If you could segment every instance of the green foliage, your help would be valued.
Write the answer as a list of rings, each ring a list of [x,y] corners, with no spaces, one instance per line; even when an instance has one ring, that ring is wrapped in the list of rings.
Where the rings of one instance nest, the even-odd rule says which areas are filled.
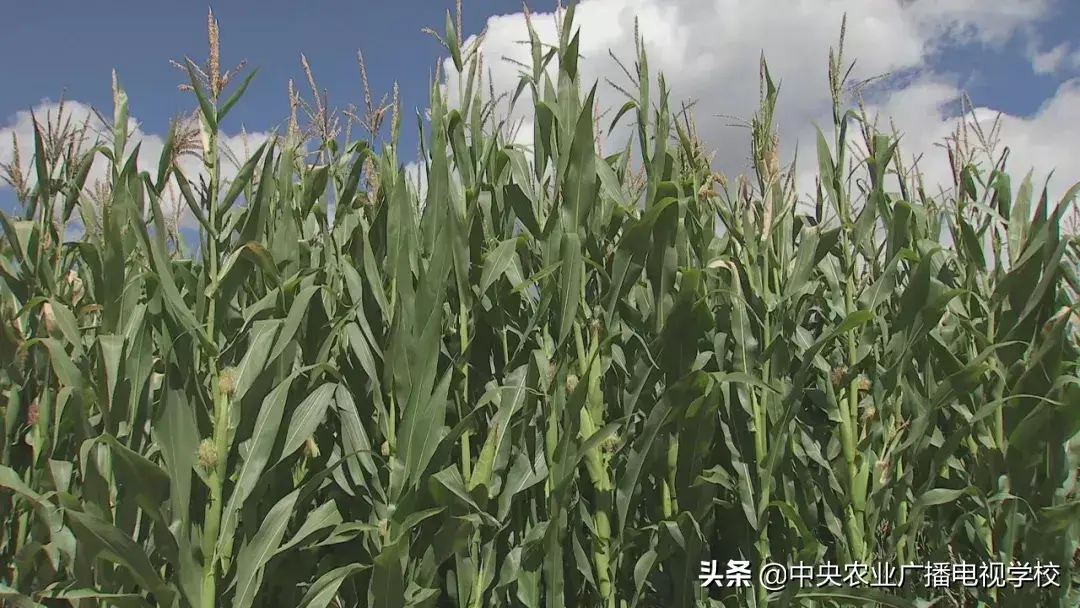
[[[930,199],[901,163],[895,140],[839,104],[841,79],[833,77],[836,129],[817,141],[820,181],[812,215],[796,205],[790,175],[780,172],[771,118],[778,91],[764,68],[762,110],[752,124],[757,184],[714,176],[685,113],[672,113],[663,77],[654,83],[640,44],[634,94],[619,113],[636,119],[636,144],[605,158],[595,152],[594,87],[581,99],[572,4],[551,51],[530,31],[534,64],[519,88],[535,107],[533,150],[511,144],[474,80],[476,56],[462,50],[450,18],[444,40],[468,82],[452,102],[433,86],[423,165],[427,194],[421,202],[398,162],[395,138],[378,153],[374,141],[323,141],[312,164],[295,129],[256,150],[229,184],[222,184],[218,127],[248,81],[222,105],[189,66],[205,141],[202,153],[209,179],[201,186],[177,166],[171,137],[152,177],[126,140],[127,96],[118,88],[113,145],[49,162],[37,132],[36,181],[20,217],[2,216],[0,347],[3,449],[0,470],[0,595],[16,606],[583,606],[927,605],[1074,606],[1080,600],[1074,558],[1080,544],[1080,386],[1074,315],[1078,244],[1061,236],[1060,222],[1073,193],[1055,206],[1025,179],[1015,195],[1002,163],[988,173],[958,162],[956,188],[943,199]],[[697,577],[702,559],[817,563],[1038,562],[1060,565],[1060,587],[832,589],[703,588]],[[161,201],[171,178],[200,224],[199,256],[186,257],[172,247]],[[100,208],[81,193],[92,157],[109,162],[109,199]],[[67,243],[52,217],[67,221],[76,209],[102,229]],[[868,156],[853,163],[848,128],[859,124]],[[555,83],[543,66],[559,57]]]

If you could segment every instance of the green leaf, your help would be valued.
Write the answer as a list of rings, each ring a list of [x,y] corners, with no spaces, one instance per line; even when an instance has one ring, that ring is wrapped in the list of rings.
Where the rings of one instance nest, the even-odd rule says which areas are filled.
[[[335,502],[331,500],[322,504],[304,518],[300,528],[289,541],[283,544],[275,551],[275,555],[281,554],[296,546],[320,530],[339,525],[343,520]]]
[[[373,608],[405,608],[405,571],[402,563],[407,556],[407,540],[403,540],[384,546],[381,552],[375,557],[370,589],[373,600]]]
[[[307,439],[311,437],[315,430],[323,421],[335,391],[339,385],[335,383],[325,383],[318,387],[299,404],[293,414],[286,435],[281,457],[283,459],[295,452]]]
[[[223,512],[221,530],[235,530],[237,526],[240,510],[256,486],[269,461],[274,445],[277,440],[290,389],[299,372],[295,372],[274,388],[263,401],[252,430],[251,443],[246,455],[236,473],[236,481]],[[232,555],[234,536],[227,533],[221,536],[217,546],[217,552],[227,558]]]
[[[117,464],[116,469],[128,487],[139,496],[149,498],[149,504],[143,505],[144,509],[156,509],[169,498],[170,488],[170,476],[156,464],[121,443],[114,437],[110,435],[102,435],[99,440],[109,447]]]
[[[524,382],[527,367],[523,366],[508,375],[508,384],[503,389],[498,411],[491,422],[486,440],[467,486],[469,492],[482,485],[489,487],[494,473],[496,456],[502,446],[508,443],[510,436],[509,430],[513,416],[523,407],[527,394]]]
[[[61,303],[54,298],[49,300],[57,326],[64,337],[73,349],[73,359],[77,361],[84,356],[84,352],[81,333],[80,334],[78,323],[70,308]]]
[[[235,387],[230,399],[237,402],[241,400],[270,361],[271,345],[278,334],[278,330],[283,323],[279,320],[270,320],[268,321],[257,321],[252,325],[250,344],[242,359],[234,371],[235,377]]]
[[[197,425],[195,412],[190,402],[182,389],[176,365],[170,362],[162,382],[162,397],[160,409],[152,427],[152,435],[160,447],[165,466],[169,473],[170,487],[170,496],[173,518],[184,526],[190,521],[190,504],[192,473],[195,465],[200,438]]]
[[[201,112],[201,119],[205,121],[210,131],[217,132],[217,113],[210,101],[206,96],[196,75],[198,71],[195,65],[190,59],[185,59],[187,70],[189,75],[190,85],[197,98]]]
[[[322,287],[318,285],[313,285],[302,290],[295,297],[280,332],[267,360],[269,362],[276,360],[295,337],[307,312],[311,299]]]
[[[796,408],[805,387],[813,360],[821,350],[840,336],[870,322],[873,318],[873,313],[868,310],[859,310],[849,314],[842,322],[819,340],[804,354],[791,386],[781,405],[784,416],[776,422],[775,431],[770,438],[769,446],[786,445],[785,436],[790,432],[789,426],[796,414]],[[782,450],[774,447],[769,452],[764,467],[764,475],[770,477],[774,474],[782,455]],[[760,517],[767,505],[765,502],[759,504],[757,510]]]
[[[563,234],[560,251],[560,257],[559,314],[559,327],[557,338],[559,343],[564,342],[569,335],[576,317],[581,295],[581,282],[584,271],[580,236],[575,232]]]
[[[569,159],[563,193],[563,203],[571,222],[563,228],[568,233],[576,233],[579,227],[584,225],[595,205],[598,189],[598,181],[596,169],[596,133],[593,125],[594,101],[596,90],[595,84],[587,97],[577,121],[569,154]]]
[[[626,526],[630,509],[630,503],[636,491],[646,461],[652,449],[653,444],[661,427],[666,421],[671,408],[667,399],[663,399],[651,409],[641,434],[637,436],[632,446],[625,470],[616,478],[616,507],[618,515],[617,528],[617,537],[621,538]]]
[[[48,169],[44,140],[36,117],[31,110],[31,117],[33,126],[34,138],[34,160],[37,182],[37,189],[39,196],[39,200],[46,201],[51,200],[51,180]],[[126,129],[127,125],[125,120],[125,124],[118,126],[119,129]]]
[[[127,535],[115,527],[88,514],[75,511],[67,511],[66,516],[77,538],[90,548],[90,554],[113,562],[129,571],[141,586],[154,593],[159,603],[166,605],[171,605],[175,596],[174,590],[166,584],[144,551]]]
[[[184,330],[193,334],[197,337],[208,354],[217,354],[217,347],[210,339],[205,330],[186,303],[176,283],[170,258],[155,240],[151,239],[145,225],[140,221],[131,221],[137,230],[143,245],[149,252],[156,278],[162,289],[163,295],[162,300],[167,308]]]
[[[398,445],[404,460],[406,475],[412,485],[417,486],[439,444],[445,424],[447,397],[453,373],[452,367],[446,371],[433,392],[427,397],[410,403],[403,415],[405,415],[398,433]]]
[[[460,471],[455,466],[450,466],[429,477],[427,481],[434,500],[438,504],[448,506],[454,505],[465,506],[473,511],[491,525],[498,525],[497,521],[481,507],[467,489]]]
[[[936,488],[930,490],[919,496],[915,503],[916,508],[923,507],[938,506],[952,502],[965,495],[971,493],[972,488],[954,489],[940,488]]]
[[[519,220],[523,223],[526,229],[535,237],[539,237],[543,233],[535,213],[533,202],[524,192],[519,185],[514,182],[504,187],[504,197],[510,203],[511,207]]]
[[[109,593],[91,589],[64,589],[62,590],[50,590],[40,593],[40,597],[62,600],[66,600],[73,605],[79,605],[80,600],[99,601],[105,606],[121,608],[132,607],[147,608],[152,607],[150,603],[140,595],[132,593]],[[0,590],[0,598],[4,595]],[[21,606],[17,602],[14,606]],[[37,606],[39,604],[25,604]]]
[[[537,450],[536,454],[530,459],[526,451],[522,450],[516,452],[512,463],[506,474],[506,479],[498,500],[498,519],[504,524],[511,511],[514,497],[548,478],[548,469],[545,457],[541,450]]]
[[[238,102],[245,92],[253,79],[258,72],[258,68],[254,68],[244,79],[219,109],[217,113],[216,122],[219,124],[233,107]]]
[[[26,484],[18,475],[14,469],[4,465],[0,465],[0,487],[5,487],[17,493],[30,500],[33,504],[53,508],[52,504],[45,501],[45,499]]]
[[[4,583],[0,583],[0,598],[2,598],[5,606],[10,606],[13,608],[44,608],[44,605],[34,601],[33,599],[23,594]]]
[[[361,564],[349,564],[330,571],[322,575],[307,590],[300,602],[298,608],[326,608],[336,598],[338,591],[347,578],[372,566]]]
[[[305,179],[304,198],[301,204],[301,213],[305,217],[310,213],[312,208],[316,202],[325,192],[329,177],[330,165],[322,165],[314,169]]]
[[[34,338],[23,343],[20,350],[24,351],[36,344],[40,344],[46,348],[52,365],[52,370],[61,385],[77,391],[86,387],[85,379],[80,371],[59,341],[51,338]]]
[[[270,140],[267,141],[260,145],[246,162],[241,167],[237,174],[233,179],[228,190],[225,195],[220,201],[217,213],[218,213],[218,222],[232,206],[250,182],[252,177],[266,147]]]
[[[488,254],[483,267],[480,283],[480,293],[484,294],[493,283],[507,271],[513,260],[516,250],[518,240],[515,238],[504,240],[497,245],[495,249]]]
[[[261,586],[264,567],[277,550],[282,540],[301,490],[298,488],[278,501],[269,511],[250,543],[244,546],[237,557],[236,590],[232,606],[239,608],[250,608]]]

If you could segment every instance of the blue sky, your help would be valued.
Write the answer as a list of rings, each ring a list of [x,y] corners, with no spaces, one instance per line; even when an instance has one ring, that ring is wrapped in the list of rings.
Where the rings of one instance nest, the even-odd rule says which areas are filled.
[[[1014,115],[1027,116],[1034,114],[1045,101],[1050,98],[1065,79],[1075,75],[1064,71],[1057,74],[1039,74],[1034,71],[1031,60],[1027,55],[1030,39],[1019,34],[1000,47],[981,45],[957,45],[950,48],[941,56],[938,65],[942,70],[969,75],[970,79],[966,84],[972,97],[980,103],[992,105],[997,109]],[[1036,31],[1046,46],[1051,49],[1061,44],[1080,44],[1080,32],[1076,29],[1080,21],[1080,2],[1065,2],[1057,5],[1046,21],[1039,23]]]
[[[426,107],[428,81],[442,49],[438,41],[420,29],[429,26],[441,32],[447,10],[455,9],[452,3],[423,0],[398,0],[391,2],[297,2],[285,0],[245,0],[212,4],[222,32],[222,66],[231,67],[243,59],[260,71],[232,122],[244,122],[249,130],[264,130],[276,125],[288,115],[286,84],[291,77],[308,92],[299,56],[306,53],[320,85],[329,89],[332,101],[362,103],[362,90],[356,55],[358,49],[365,51],[369,82],[378,93],[388,92],[398,80],[405,108]],[[190,107],[191,95],[175,89],[185,75],[168,64],[169,59],[181,60],[185,54],[201,62],[206,56],[206,4],[191,2],[142,2],[135,0],[84,1],[60,0],[45,2],[20,2],[5,10],[6,29],[0,47],[5,57],[25,57],[29,51],[33,58],[5,65],[5,94],[0,97],[0,117],[8,117],[47,98],[56,99],[65,88],[69,97],[106,109],[111,105],[110,71],[115,68],[132,101],[131,110],[150,132],[164,132],[173,114]],[[521,8],[506,0],[472,0],[462,17],[465,31],[479,32],[490,15]],[[535,2],[536,10],[552,10],[555,1]]]
[[[824,57],[839,28],[839,13],[849,11],[849,40],[870,75],[892,68],[910,74],[894,96],[890,90],[880,101],[883,111],[905,117],[921,146],[940,136],[951,118],[942,107],[964,91],[980,106],[1005,113],[1013,122],[1006,134],[1032,149],[1032,164],[1040,161],[1047,145],[1069,151],[1072,142],[1038,143],[1026,128],[1043,133],[1059,131],[1038,122],[1040,111],[1058,101],[1058,120],[1080,111],[1072,98],[1056,100],[1080,73],[1080,2],[1067,0],[809,0],[798,4],[806,14],[789,20],[780,14],[796,3],[670,0],[586,0],[579,11],[585,52],[591,36],[595,44],[582,71],[596,79],[615,74],[602,46],[628,50],[632,15],[642,15],[642,28],[660,67],[669,72],[677,94],[713,99],[716,113],[748,113],[757,94],[755,57],[763,48],[786,85],[781,100],[788,129],[800,142],[812,122],[820,118]],[[329,89],[333,106],[364,102],[355,51],[364,50],[371,87],[380,96],[398,82],[404,111],[402,159],[410,159],[416,147],[415,109],[426,107],[428,82],[442,50],[438,42],[420,29],[428,25],[441,32],[450,2],[406,0],[384,3],[232,0],[212,6],[221,28],[223,69],[245,59],[260,70],[243,101],[222,126],[227,132],[269,130],[287,118],[286,83],[291,77],[305,96],[310,97],[299,58],[306,53],[320,86]],[[167,62],[188,55],[200,61],[206,56],[206,5],[191,3],[54,0],[10,3],[6,10],[0,45],[5,60],[4,92],[0,99],[0,149],[10,148],[10,132],[17,129],[19,113],[65,94],[67,99],[111,113],[110,70],[115,68],[131,99],[131,113],[146,134],[163,135],[172,116],[192,107],[192,96],[175,88],[185,76]],[[487,24],[492,30],[483,52],[492,57],[517,52],[511,40],[521,31],[520,4],[507,0],[467,0],[464,12],[465,35],[478,34]],[[732,135],[717,121],[704,120],[705,136],[718,141]],[[551,12],[555,1],[530,1],[533,13]],[[0,187],[0,209],[12,209],[12,190]],[[513,72],[505,69],[496,84],[513,86]],[[805,56],[813,56],[813,78],[803,76]],[[695,67],[703,56],[712,58],[708,68]],[[732,83],[710,88],[713,79]],[[0,152],[0,161],[10,161],[10,152]]]

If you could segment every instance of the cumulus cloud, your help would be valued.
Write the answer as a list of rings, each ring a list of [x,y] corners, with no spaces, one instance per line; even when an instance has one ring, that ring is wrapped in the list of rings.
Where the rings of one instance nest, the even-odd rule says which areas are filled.
[[[1080,48],[1075,48],[1068,42],[1063,42],[1046,51],[1040,51],[1035,43],[1029,45],[1028,52],[1033,71],[1043,75],[1052,75],[1064,72],[1074,72],[1080,70]]]
[[[62,111],[59,102],[44,100],[31,110],[21,111],[12,116],[0,130],[0,164],[7,165],[13,162],[15,150],[12,142],[18,142],[18,151],[26,183],[31,187],[37,182],[32,163],[34,151],[34,116],[40,124],[61,122],[69,125],[72,131],[80,130],[84,123],[89,122],[80,151],[90,150],[95,144],[110,141],[109,128],[93,108],[79,101],[64,101]],[[224,180],[232,179],[247,156],[269,138],[269,132],[250,132],[246,134],[222,134],[218,143],[223,152],[222,176]],[[158,161],[164,148],[166,135],[145,132],[136,118],[130,116],[128,124],[129,142],[125,151],[128,155],[140,142],[139,167],[155,176]],[[166,194],[170,199],[165,201],[166,213],[174,211],[179,215],[181,228],[196,226],[195,221],[178,197],[180,192],[174,189],[172,195]],[[200,176],[205,176],[205,170],[200,159],[185,154],[178,161],[180,168],[188,178],[198,183]],[[97,182],[107,182],[109,169],[107,158],[96,155],[86,182],[89,189]],[[0,188],[8,188],[8,183],[0,181]]]
[[[1009,163],[1016,183],[1030,169],[1037,188],[1050,178],[1050,190],[1059,194],[1080,179],[1080,163],[1071,152],[1080,137],[1080,79],[1064,83],[1031,117],[1019,117],[999,113],[986,106],[973,109],[969,123],[978,122],[988,134],[992,124],[997,119],[999,145],[1010,147]],[[947,85],[920,84],[892,96],[880,111],[896,118],[896,123],[909,125],[903,134],[905,146],[910,150],[931,150],[955,128],[955,121],[939,120],[921,123],[920,109],[932,111],[954,101],[957,93]],[[928,181],[942,183],[949,179],[948,164],[929,157],[921,166]]]
[[[730,176],[748,171],[748,131],[732,127],[730,116],[750,118],[758,106],[758,58],[764,52],[774,78],[782,85],[775,122],[779,128],[782,161],[791,162],[799,145],[799,192],[808,194],[813,183],[815,125],[829,133],[831,122],[827,65],[828,49],[836,44],[843,16],[847,15],[845,58],[857,60],[850,77],[854,82],[891,74],[868,98],[870,111],[892,119],[903,136],[902,151],[906,158],[923,157],[920,166],[930,184],[950,182],[948,163],[939,145],[957,126],[956,110],[963,93],[962,76],[939,71],[939,56],[959,44],[1001,47],[1019,37],[1026,43],[1035,71],[1053,71],[1069,65],[1072,47],[1038,50],[1037,28],[1060,0],[803,0],[756,0],[580,0],[574,26],[581,29],[579,70],[586,86],[597,81],[604,127],[625,99],[604,81],[630,85],[609,52],[628,63],[634,59],[634,19],[638,17],[653,76],[663,71],[675,102],[694,100],[698,134],[715,153],[714,168]],[[1051,194],[1059,194],[1080,177],[1080,157],[1072,153],[1080,133],[1080,80],[1065,81],[1033,116],[1000,116],[998,144],[1012,149],[1009,167],[1018,178],[1034,167],[1037,186],[1054,170]],[[523,13],[490,16],[480,51],[497,93],[512,91],[518,83],[521,63],[530,63]],[[0,132],[0,143],[18,133],[24,159],[29,159],[32,142],[29,113],[19,113]],[[552,13],[535,13],[530,17],[542,41],[556,43],[556,18]],[[143,142],[143,158],[154,163],[164,142],[162,136],[135,130],[132,138]],[[998,113],[988,100],[975,99],[974,119],[989,128]],[[446,98],[452,103],[458,97],[458,77],[449,59],[444,65]],[[511,118],[531,121],[532,109],[527,94],[518,103]],[[407,165],[409,179],[422,194],[424,186],[418,164]],[[627,132],[615,132],[603,145],[613,151]],[[197,160],[185,159],[184,171],[194,177],[201,169]],[[224,144],[241,151],[240,136],[232,134],[224,138]],[[516,142],[531,144],[532,129],[519,130]],[[71,113],[90,114],[86,105],[68,103]],[[100,158],[90,179],[104,175],[105,163]],[[266,134],[249,135],[251,149],[266,138]],[[0,162],[10,162],[10,151],[0,144]],[[54,103],[37,106],[39,117]]]
[[[927,181],[949,182],[948,161],[937,145],[957,127],[956,109],[963,95],[960,75],[936,72],[939,54],[959,45],[1001,46],[1018,36],[1031,37],[1053,6],[1053,0],[880,0],[760,0],[754,3],[731,0],[581,0],[573,24],[581,30],[579,70],[586,85],[599,81],[601,111],[617,109],[625,99],[604,81],[630,84],[608,51],[625,62],[633,62],[634,17],[638,17],[652,73],[663,72],[675,100],[693,99],[699,136],[715,151],[714,168],[730,176],[748,171],[748,131],[732,128],[729,116],[750,118],[758,106],[758,57],[764,52],[774,79],[782,83],[777,119],[783,156],[790,162],[798,142],[802,192],[813,184],[815,124],[829,134],[831,107],[827,73],[829,47],[836,45],[843,16],[847,15],[845,58],[857,60],[851,75],[852,82],[892,74],[870,99],[870,111],[893,119],[903,136],[903,152],[908,159],[921,155]],[[1080,157],[1070,153],[1080,132],[1080,94],[1077,82],[1068,82],[1032,117],[1002,115],[998,132],[1001,146],[1011,147],[1010,169],[1021,174],[1034,167],[1039,181],[1056,168],[1052,191],[1061,192],[1080,177]],[[530,63],[524,14],[490,16],[480,50],[497,91],[510,91],[517,85],[520,69],[514,62]],[[533,14],[531,20],[543,42],[557,43],[555,14]],[[458,97],[458,78],[451,61],[444,62],[445,91],[451,101]],[[971,117],[984,124],[998,115],[994,107],[976,107]],[[526,98],[514,108],[514,118],[531,119],[531,105]],[[531,144],[531,128],[521,132],[517,143]]]

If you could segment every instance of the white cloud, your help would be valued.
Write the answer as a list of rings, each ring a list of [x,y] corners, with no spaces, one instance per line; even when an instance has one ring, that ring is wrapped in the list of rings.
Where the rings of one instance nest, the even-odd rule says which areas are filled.
[[[845,58],[858,60],[850,77],[856,81],[890,73],[900,76],[872,100],[871,110],[892,118],[903,135],[902,151],[907,158],[924,155],[920,164],[929,182],[946,183],[950,180],[946,156],[936,145],[956,128],[955,106],[962,93],[960,76],[935,72],[937,54],[956,44],[1001,45],[1019,35],[1033,42],[1038,23],[1049,15],[1053,0],[803,0],[581,0],[574,25],[581,30],[579,67],[586,86],[598,80],[601,111],[615,110],[625,100],[603,80],[629,85],[608,51],[632,65],[635,16],[648,51],[655,99],[655,74],[663,72],[672,91],[672,101],[695,100],[698,135],[716,152],[715,168],[730,176],[747,171],[748,131],[731,127],[728,116],[751,117],[758,104],[758,57],[764,51],[774,78],[782,84],[776,122],[780,129],[782,160],[790,161],[799,143],[800,191],[808,194],[815,166],[814,124],[829,134],[831,121],[827,73],[828,49],[836,43],[842,17],[847,14]],[[1080,156],[1072,153],[1080,136],[1080,83],[1068,80],[1032,117],[1002,116],[999,143],[1011,148],[1010,166],[1017,182],[1028,169],[1035,167],[1038,186],[1051,170],[1056,170],[1052,191],[1060,193],[1080,177]],[[527,64],[530,60],[523,14],[490,16],[481,49],[497,92],[511,91],[517,85],[520,67],[501,59],[507,57]],[[0,162],[11,160],[5,145],[13,132],[18,133],[26,163],[32,143],[28,113],[21,113],[0,131]],[[1068,60],[1068,47],[1039,54],[1028,51],[1036,70],[1062,67]],[[136,132],[132,138],[143,140],[144,167],[152,169],[163,144],[161,135]],[[531,19],[544,43],[556,42],[555,15],[535,13]],[[447,98],[453,103],[458,94],[457,77],[449,60],[444,65]],[[515,108],[515,118],[531,119],[532,109],[527,92]],[[974,112],[981,121],[998,113],[990,105]],[[190,177],[202,169],[194,158],[183,167]],[[517,142],[531,144],[532,128],[519,131]],[[406,166],[411,181],[420,178],[417,164]],[[240,150],[238,135],[225,137],[226,144]],[[86,106],[69,102],[72,112],[88,113]],[[106,165],[99,159],[94,174],[102,176]],[[253,148],[266,134],[251,135]],[[38,106],[39,117],[49,104]],[[602,120],[605,128],[613,114]]]
[[[953,42],[977,42],[990,45],[1000,44],[1008,40],[1018,29],[1031,24],[1046,16],[1056,0],[1003,0],[999,2],[987,2],[983,0],[899,0],[909,17],[915,21],[934,43],[940,43],[943,36]]]
[[[18,140],[20,161],[27,184],[32,187],[37,181],[32,163],[34,151],[34,130],[32,112],[26,109],[12,116],[0,130],[0,164],[11,164],[14,154],[13,137]],[[157,164],[165,145],[165,136],[144,132],[136,118],[131,117],[128,124],[129,140],[124,154],[130,154],[140,142],[139,169],[147,171],[156,178]],[[90,106],[77,101],[65,101],[63,105],[63,121],[76,131],[89,119],[83,151],[90,149],[95,143],[109,141],[108,128]],[[244,136],[240,134],[223,134],[220,138],[220,147],[229,150],[241,165],[246,159]],[[33,115],[40,124],[58,120],[60,103],[44,100],[33,108]],[[200,159],[185,155],[177,161],[185,175],[196,183],[206,174]],[[99,155],[94,160],[86,183],[89,188],[97,181],[107,181],[109,168],[107,159]],[[181,225],[187,227],[195,226],[195,220],[180,199],[162,201],[168,214],[173,207],[181,213]],[[269,134],[264,132],[250,132],[246,137],[249,154],[269,138]],[[222,179],[227,180],[235,176],[239,168],[225,155],[222,165]],[[0,182],[0,188],[8,187],[7,182]],[[175,197],[179,197],[179,191],[174,189]]]
[[[422,202],[427,193],[427,186],[426,182],[427,176],[426,171],[422,171],[418,162],[411,162],[406,164],[404,170],[407,183],[411,189],[415,191]]]
[[[892,118],[904,136],[902,151],[906,158],[925,155],[921,163],[928,181],[950,181],[947,156],[937,145],[957,127],[955,109],[962,93],[959,76],[934,72],[937,55],[950,46],[961,44],[1001,46],[1016,36],[1030,36],[1052,8],[1052,0],[877,0],[758,0],[584,0],[578,4],[574,25],[581,30],[579,67],[585,86],[600,80],[601,111],[617,109],[625,100],[603,80],[629,84],[608,51],[632,66],[634,16],[638,16],[652,74],[664,73],[674,101],[695,99],[699,136],[717,152],[713,167],[730,176],[748,170],[748,131],[731,128],[729,116],[750,117],[758,107],[758,58],[763,51],[774,79],[782,83],[777,118],[784,160],[790,161],[798,141],[802,192],[808,193],[815,165],[815,123],[831,138],[831,117],[827,72],[828,49],[836,43],[843,14],[847,15],[845,58],[858,60],[851,76],[853,82],[893,72],[898,76],[870,109]],[[1060,193],[1080,177],[1080,158],[1071,153],[1080,133],[1080,90],[1075,82],[1067,82],[1033,117],[1002,116],[999,144],[1011,147],[1010,166],[1017,184],[1028,168],[1037,167],[1036,185],[1056,168],[1052,190]],[[481,50],[498,92],[511,90],[517,85],[520,68],[500,58],[530,63],[523,13],[490,17]],[[532,21],[544,43],[557,43],[554,14],[531,14]],[[448,98],[455,101],[459,90],[452,62],[444,62]],[[515,109],[517,117],[531,118],[532,110],[527,93]],[[979,107],[974,115],[981,121],[998,113],[992,107]],[[528,128],[518,140],[529,144],[532,134]]]
[[[1029,46],[1028,52],[1033,70],[1038,74],[1047,75],[1080,70],[1080,48],[1074,48],[1067,42],[1063,42],[1047,51],[1040,51],[1034,43]]]

